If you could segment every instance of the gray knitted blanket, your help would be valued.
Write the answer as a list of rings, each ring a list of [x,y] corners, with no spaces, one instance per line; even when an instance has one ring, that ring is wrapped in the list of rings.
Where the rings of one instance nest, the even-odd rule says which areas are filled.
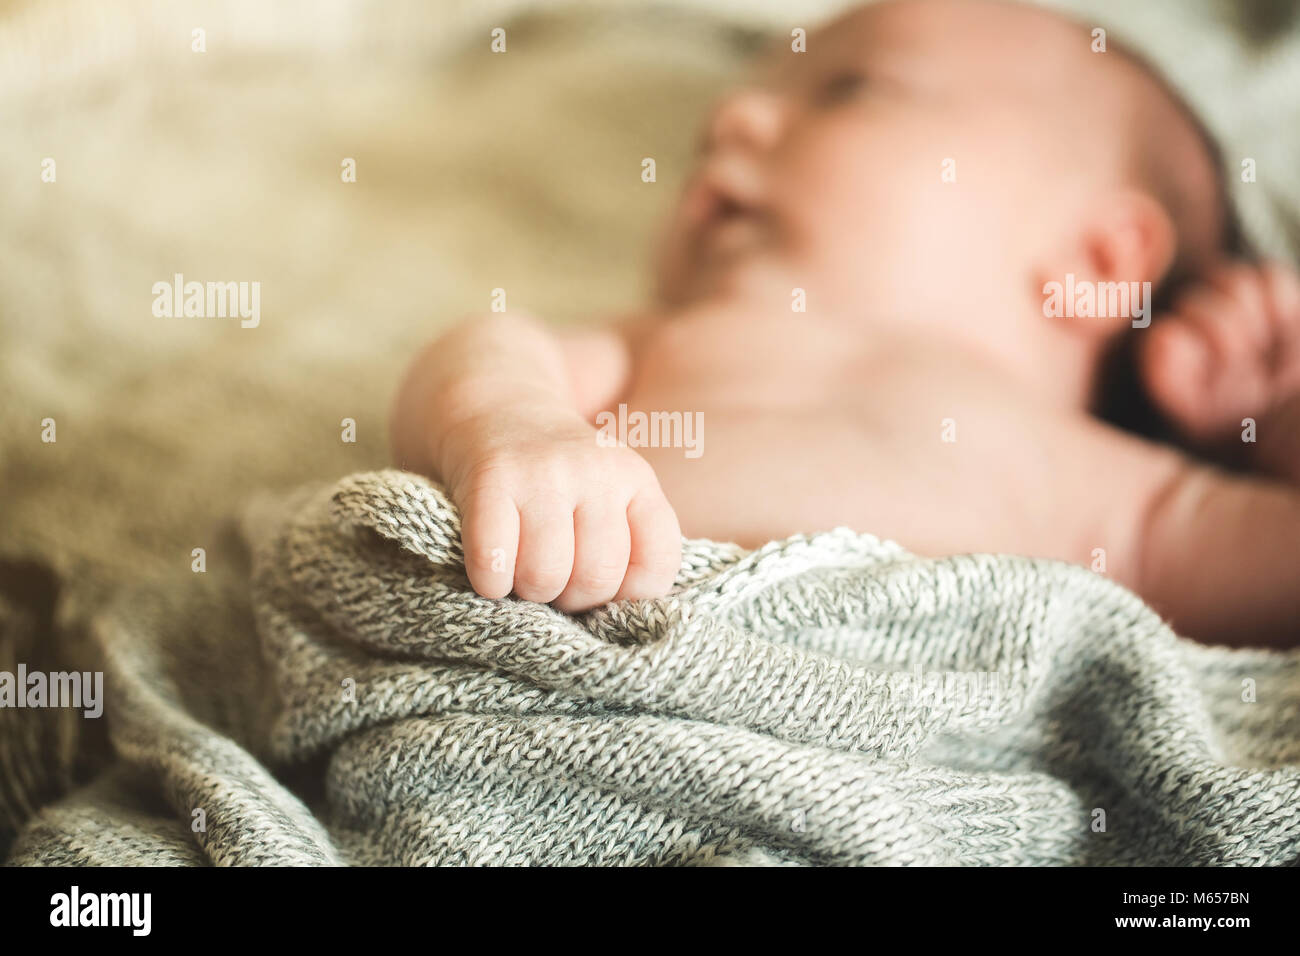
[[[457,515],[438,487],[410,474],[382,471],[256,506],[243,524],[252,552],[252,629],[200,663],[176,666],[174,644],[142,641],[120,615],[95,625],[109,690],[108,729],[118,761],[23,824],[10,855],[13,863],[428,864],[1280,864],[1300,861],[1300,654],[1210,649],[1179,639],[1135,596],[1083,568],[997,555],[920,559],[891,544],[844,530],[772,543],[759,550],[688,540],[678,585],[667,600],[612,605],[575,618],[533,603],[479,599],[464,576]]]

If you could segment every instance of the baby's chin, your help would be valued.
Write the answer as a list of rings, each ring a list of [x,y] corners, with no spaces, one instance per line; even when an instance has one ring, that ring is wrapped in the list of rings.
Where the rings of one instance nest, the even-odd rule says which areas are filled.
[[[778,278],[789,271],[783,265],[769,235],[748,222],[736,221],[717,225],[700,234],[681,240],[678,253],[669,256],[669,269],[660,271],[658,287],[661,299],[671,304],[688,304],[715,297],[735,298],[759,295],[768,296],[785,281]],[[787,286],[783,295],[790,294]]]
[[[701,305],[711,302],[746,305],[766,311],[791,309],[797,283],[792,282],[792,272],[772,254],[752,252],[723,258],[706,258],[692,262],[688,271],[660,285],[660,298],[667,304],[675,306]]]

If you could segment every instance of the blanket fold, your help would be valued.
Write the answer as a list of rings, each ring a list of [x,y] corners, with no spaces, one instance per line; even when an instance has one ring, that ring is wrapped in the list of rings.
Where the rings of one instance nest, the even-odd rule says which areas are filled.
[[[191,835],[206,860],[222,863],[505,864],[1281,864],[1300,860],[1300,653],[1214,650],[1178,638],[1134,595],[1083,568],[1007,556],[914,557],[894,544],[842,530],[772,543],[756,551],[705,541],[686,541],[678,584],[667,599],[610,605],[577,617],[516,599],[490,601],[473,594],[464,573],[457,512],[439,487],[415,475],[386,470],[257,504],[242,522],[252,553],[252,610],[256,631],[260,716],[196,720],[190,698],[218,693],[200,674],[174,669],[171,694],[107,639],[111,739],[126,762],[153,780],[174,817],[158,819],[157,854],[177,860],[177,830],[202,806],[205,827]],[[87,835],[59,820],[77,813],[76,796],[46,809],[18,840],[14,862],[64,862]],[[147,857],[146,825],[134,820],[132,852]]]

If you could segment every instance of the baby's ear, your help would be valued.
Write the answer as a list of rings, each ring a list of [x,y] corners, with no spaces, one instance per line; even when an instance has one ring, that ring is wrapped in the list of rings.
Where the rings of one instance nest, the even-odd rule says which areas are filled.
[[[1101,194],[1092,198],[1078,227],[1066,238],[1065,247],[1038,268],[1036,294],[1042,294],[1046,316],[1061,317],[1075,331],[1092,335],[1110,335],[1121,323],[1127,325],[1135,305],[1126,294],[1127,314],[1117,314],[1117,310],[1100,308],[1103,301],[1110,305],[1109,292],[1119,286],[1144,294],[1140,303],[1149,310],[1149,295],[1143,293],[1156,288],[1174,263],[1177,239],[1174,223],[1162,205],[1146,192],[1124,189]],[[1151,283],[1147,290],[1141,283]]]
[[[1082,237],[1084,257],[1096,281],[1160,283],[1173,264],[1177,245],[1176,228],[1168,212],[1155,198],[1142,191],[1127,189],[1104,195],[1093,208]]]

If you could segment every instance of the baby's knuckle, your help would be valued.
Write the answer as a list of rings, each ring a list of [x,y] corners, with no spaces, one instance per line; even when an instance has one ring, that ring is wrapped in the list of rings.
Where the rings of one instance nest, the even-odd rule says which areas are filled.
[[[582,473],[581,463],[576,462],[571,454],[557,450],[551,453],[539,456],[530,471],[528,483],[535,488],[559,491],[571,488]]]
[[[568,584],[569,588],[584,594],[595,594],[612,595],[621,583],[626,572],[626,565],[609,564],[597,567],[586,568],[576,572]]]
[[[499,567],[501,559],[505,557],[505,549],[494,547],[488,542],[479,538],[473,537],[464,542],[465,558],[467,567],[474,570],[493,570]]]
[[[567,487],[567,483],[543,480],[536,478],[520,489],[517,498],[521,515],[528,522],[541,525],[553,525],[564,523],[572,511],[571,495]]]
[[[522,562],[516,573],[516,585],[531,591],[551,590],[563,586],[567,581],[572,569],[570,564],[561,556],[545,552],[533,552]]]
[[[466,472],[463,484],[468,496],[481,496],[497,492],[508,492],[518,484],[519,466],[517,461],[508,454],[496,453],[476,461]]]
[[[612,551],[599,555],[590,567],[584,569],[583,576],[588,579],[588,583],[597,586],[613,584],[617,585],[627,573],[628,558],[618,553]]]
[[[633,453],[621,463],[622,471],[628,481],[638,489],[658,488],[657,477],[651,464],[638,454]]]

